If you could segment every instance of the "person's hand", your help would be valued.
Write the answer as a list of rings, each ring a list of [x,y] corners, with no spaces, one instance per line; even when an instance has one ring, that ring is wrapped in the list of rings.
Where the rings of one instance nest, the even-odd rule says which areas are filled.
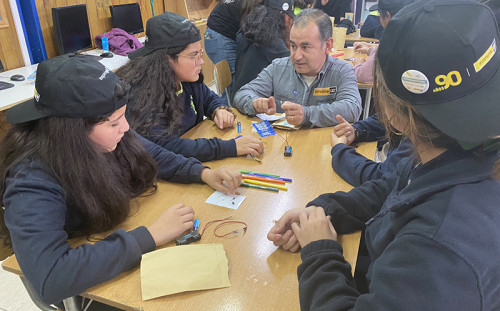
[[[281,106],[281,107],[285,112],[286,119],[289,124],[296,126],[300,126],[302,123],[304,119],[304,110],[302,105],[294,103],[287,101],[285,101]]]
[[[304,212],[299,215],[299,223],[295,222],[291,225],[292,229],[302,248],[303,248],[308,244],[315,241],[326,239],[337,240],[337,234],[331,222],[330,216],[326,216],[323,207],[314,207],[310,213],[306,213]]]
[[[253,136],[247,135],[245,135],[240,137],[235,140],[236,143],[237,153],[238,156],[250,154],[253,156],[258,156],[264,152],[264,147],[263,142],[259,139]]]
[[[353,66],[356,66],[362,64],[367,60],[363,58],[361,58],[355,57],[357,58],[353,58],[352,63]]]
[[[214,119],[214,121],[216,125],[219,129],[224,129],[233,126],[234,120],[235,119],[234,114],[227,110],[223,109],[218,109],[215,114]]]
[[[276,104],[273,96],[272,96],[268,98],[258,98],[252,101],[252,104],[257,113],[266,113],[264,114],[272,115],[276,113]]]
[[[179,203],[167,209],[149,226],[147,227],[155,242],[157,248],[171,241],[182,234],[194,226],[194,211],[190,206],[186,206],[181,203]]]
[[[332,147],[339,143],[344,143],[345,145],[349,145],[354,142],[355,136],[355,130],[353,126],[349,124],[346,120],[339,115],[337,115],[336,118],[339,123],[338,125],[334,126],[333,131],[331,134],[331,143]]]
[[[296,252],[300,249],[300,245],[291,227],[292,223],[299,222],[299,214],[304,213],[309,214],[312,210],[312,206],[305,208],[298,208],[287,211],[276,223],[267,234],[267,239],[273,242],[273,244],[291,252]]]
[[[367,54],[368,50],[373,46],[365,42],[355,42],[353,45],[355,54],[356,53]]]
[[[201,180],[215,190],[229,194],[234,194],[237,187],[241,185],[242,179],[241,173],[237,171],[232,171],[220,168],[213,170],[206,168],[201,171]]]

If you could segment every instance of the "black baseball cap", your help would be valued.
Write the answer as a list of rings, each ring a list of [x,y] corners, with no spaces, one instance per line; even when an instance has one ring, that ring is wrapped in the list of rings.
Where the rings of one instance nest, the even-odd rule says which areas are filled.
[[[263,2],[265,6],[279,10],[289,15],[290,17],[295,18],[294,7],[294,0],[267,0]]]
[[[13,124],[26,122],[46,117],[60,117],[79,118],[105,115],[113,112],[127,104],[128,96],[118,98],[114,94],[115,87],[120,78],[99,62],[84,55],[66,54],[43,61],[38,65],[37,72],[34,97],[7,110],[6,118],[8,122]]]
[[[466,149],[470,149],[494,138],[498,138],[500,134],[500,55],[498,48],[500,38],[496,20],[492,11],[486,6],[477,2],[464,0],[446,0],[434,1],[420,1],[405,7],[392,18],[385,29],[377,53],[377,58],[382,70],[384,79],[389,89],[397,96],[413,105],[430,123],[449,136],[455,139]]]
[[[149,19],[146,25],[146,38],[144,46],[141,48],[128,54],[129,59],[135,59],[147,55],[156,50],[166,48],[184,46],[201,40],[200,30],[190,21],[183,16],[170,12],[164,12],[163,14],[155,16]]]

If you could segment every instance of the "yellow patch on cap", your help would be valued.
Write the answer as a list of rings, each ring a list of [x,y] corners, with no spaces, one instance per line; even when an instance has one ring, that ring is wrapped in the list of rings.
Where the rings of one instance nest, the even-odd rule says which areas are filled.
[[[493,58],[493,57],[496,53],[497,48],[495,38],[490,46],[482,56],[474,63],[474,67],[477,73]]]

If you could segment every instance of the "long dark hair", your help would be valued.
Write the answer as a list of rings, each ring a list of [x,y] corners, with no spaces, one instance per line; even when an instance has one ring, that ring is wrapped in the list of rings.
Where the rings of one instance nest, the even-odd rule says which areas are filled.
[[[401,99],[389,90],[386,84],[379,64],[375,59],[374,65],[375,69],[374,80],[374,92],[375,106],[378,113],[380,121],[385,125],[387,134],[390,140],[395,137],[390,134],[403,135],[412,138],[412,141],[415,146],[424,143],[431,144],[437,147],[448,149],[458,147],[458,142],[438,129],[426,119],[409,103]],[[406,129],[400,129],[402,133],[398,132],[391,124],[391,120],[386,117],[385,110],[388,107],[393,113],[395,118],[402,120],[407,124]]]
[[[241,18],[242,20],[257,6],[262,3],[262,0],[240,0],[242,1]]]
[[[287,34],[283,13],[276,9],[261,5],[257,5],[241,22],[241,30],[246,39],[257,46],[272,45],[279,39],[281,39],[285,42],[287,42],[288,32]]]
[[[177,94],[178,84],[174,70],[170,64],[169,59],[176,61],[180,52],[184,50],[187,46],[173,48],[161,49],[154,51],[147,55],[131,61],[116,71],[116,74],[131,85],[126,115],[129,122],[130,126],[140,134],[147,137],[151,135],[150,130],[152,126],[161,123],[166,126],[165,133],[158,133],[158,135],[170,135],[180,131],[183,112],[183,106]]]
[[[23,160],[34,161],[39,160],[58,181],[64,192],[64,199],[70,213],[78,217],[79,225],[74,228],[67,228],[70,237],[86,236],[111,229],[126,219],[130,211],[130,199],[139,196],[148,191],[153,192],[156,188],[155,182],[157,171],[157,167],[155,162],[132,133],[127,132],[113,152],[103,153],[98,151],[88,135],[95,125],[108,119],[109,115],[90,118],[68,118],[50,117],[14,125],[10,128],[0,146],[0,202],[3,206],[6,176],[12,167]],[[3,208],[0,213],[1,238],[6,245],[10,244],[9,234],[3,220]]]

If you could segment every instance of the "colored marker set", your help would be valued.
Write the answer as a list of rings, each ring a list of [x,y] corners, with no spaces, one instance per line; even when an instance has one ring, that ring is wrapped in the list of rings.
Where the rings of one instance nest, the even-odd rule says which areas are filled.
[[[288,190],[288,187],[284,185],[287,182],[292,182],[292,180],[288,178],[283,178],[278,175],[250,172],[252,171],[238,170],[242,173],[243,181],[241,186],[277,192],[281,189],[282,190]]]

